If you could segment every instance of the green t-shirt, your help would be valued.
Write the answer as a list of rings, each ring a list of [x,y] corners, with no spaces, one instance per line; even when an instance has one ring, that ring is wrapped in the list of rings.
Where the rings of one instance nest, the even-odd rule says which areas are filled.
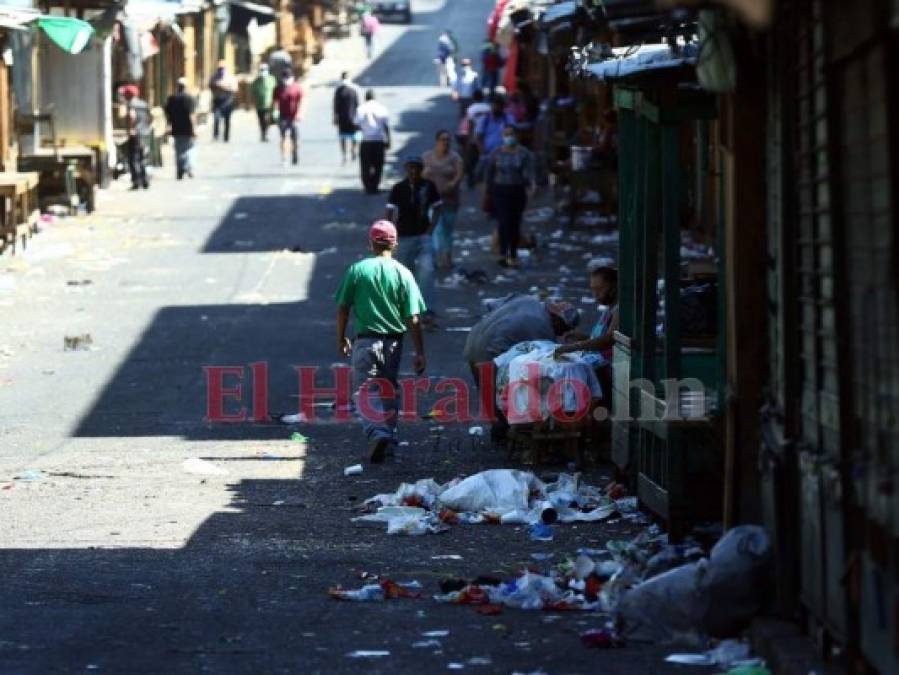
[[[381,256],[373,256],[353,264],[346,272],[335,295],[336,303],[353,309],[356,334],[369,332],[379,334],[403,333],[407,330],[405,320],[412,316],[422,314],[426,309],[421,293],[412,273],[404,266],[392,258]]]
[[[276,87],[277,82],[275,77],[271,74],[264,76],[259,76],[251,83],[251,92],[257,109],[268,109],[272,107],[273,99],[273,93]]]

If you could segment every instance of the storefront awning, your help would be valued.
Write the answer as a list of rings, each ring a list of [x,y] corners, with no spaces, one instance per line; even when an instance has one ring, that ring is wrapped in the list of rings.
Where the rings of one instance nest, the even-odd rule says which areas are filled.
[[[39,18],[40,14],[36,11],[27,9],[9,8],[0,8],[0,30],[27,30],[28,26]]]
[[[615,57],[598,62],[591,63],[584,65],[584,73],[599,80],[607,81],[620,80],[650,73],[696,65],[698,57],[698,47],[692,44],[686,45],[677,52],[673,51],[667,44],[654,44],[637,47],[623,47],[612,50]]]
[[[241,0],[230,0],[230,21],[227,32],[238,35],[248,36],[248,27],[251,21],[255,20],[256,24],[261,26],[272,22],[276,19],[277,15],[276,11],[270,7],[258,3]]]

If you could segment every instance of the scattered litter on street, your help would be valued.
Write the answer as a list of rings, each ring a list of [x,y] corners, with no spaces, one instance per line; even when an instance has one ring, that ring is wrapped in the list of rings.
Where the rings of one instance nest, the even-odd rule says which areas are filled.
[[[459,561],[463,560],[463,556],[456,554],[445,554],[443,555],[439,555],[431,556],[431,560],[455,560]]]
[[[385,650],[358,650],[345,654],[349,658],[377,658],[390,656],[390,652]]]
[[[369,511],[366,515],[354,518],[353,522],[387,522],[389,534],[419,534],[444,532],[447,525],[469,523],[519,524],[593,522],[606,520],[620,512],[616,502],[603,494],[599,488],[581,483],[579,474],[560,474],[555,482],[546,484],[530,472],[507,469],[492,469],[461,479],[455,479],[445,484],[439,484],[432,478],[402,484],[395,493],[377,495],[365,501],[363,507]],[[416,511],[397,511],[397,507],[413,507]],[[540,530],[544,542],[552,531]]]
[[[484,436],[484,428],[481,426],[473,426],[469,428],[468,432],[470,436]]]
[[[188,473],[200,475],[225,475],[229,472],[227,470],[203,459],[194,457],[186,460],[182,463],[183,470]]]
[[[360,463],[344,468],[344,476],[350,476],[361,475],[363,472],[363,467]]]
[[[334,599],[358,602],[378,602],[392,599],[409,598],[415,599],[421,597],[421,584],[417,581],[402,583],[397,583],[387,578],[369,577],[375,579],[377,583],[367,584],[358,589],[345,589],[339,586],[329,588],[328,595]]]
[[[530,527],[529,532],[530,538],[535,541],[548,542],[553,540],[554,536],[552,528],[541,522],[539,523],[535,523]]]
[[[438,638],[447,637],[450,633],[449,629],[442,629],[438,630],[434,630],[423,632],[422,635],[423,637],[432,638]]]
[[[665,659],[666,662],[682,665],[707,666],[711,666],[715,664],[704,654],[681,653],[668,655]]]
[[[47,476],[43,471],[37,470],[27,470],[15,476],[14,479],[15,480],[30,482],[42,480]]]
[[[91,334],[85,332],[85,334],[73,336],[64,336],[64,350],[68,351],[89,350],[93,343]]]
[[[433,639],[428,640],[418,641],[411,644],[412,648],[419,649],[433,648],[438,649],[442,648],[442,644],[439,640]]]
[[[280,417],[280,422],[286,424],[296,424],[309,421],[304,413],[298,413],[296,414],[285,414]]]
[[[623,640],[613,628],[607,627],[599,629],[592,629],[584,632],[580,635],[582,643],[587,647],[596,648],[604,648],[619,647],[624,645]]]
[[[293,432],[290,437],[290,441],[301,443],[308,443],[309,441],[308,437],[298,432]]]

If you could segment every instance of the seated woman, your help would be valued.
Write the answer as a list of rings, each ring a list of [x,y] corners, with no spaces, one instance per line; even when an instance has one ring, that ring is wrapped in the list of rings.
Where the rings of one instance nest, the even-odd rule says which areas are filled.
[[[589,335],[571,333],[566,336],[566,343],[557,348],[554,353],[556,357],[569,353],[579,351],[585,352],[584,359],[590,361],[596,370],[602,388],[603,398],[606,402],[610,401],[612,353],[614,345],[614,333],[618,328],[618,273],[614,268],[603,266],[594,269],[591,274],[590,281],[591,292],[598,303],[608,308],[598,319]]]

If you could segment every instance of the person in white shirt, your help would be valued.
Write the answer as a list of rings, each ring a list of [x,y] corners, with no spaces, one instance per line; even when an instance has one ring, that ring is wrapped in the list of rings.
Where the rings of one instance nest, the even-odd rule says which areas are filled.
[[[367,194],[377,194],[384,166],[386,150],[390,147],[389,113],[383,105],[375,100],[375,94],[373,90],[367,90],[364,103],[357,108],[355,121],[362,135],[359,153],[362,183]]]
[[[462,71],[454,79],[452,85],[452,97],[458,104],[460,118],[464,117],[472,102],[475,91],[481,90],[480,76],[472,67],[471,60],[467,58],[462,60]]]

